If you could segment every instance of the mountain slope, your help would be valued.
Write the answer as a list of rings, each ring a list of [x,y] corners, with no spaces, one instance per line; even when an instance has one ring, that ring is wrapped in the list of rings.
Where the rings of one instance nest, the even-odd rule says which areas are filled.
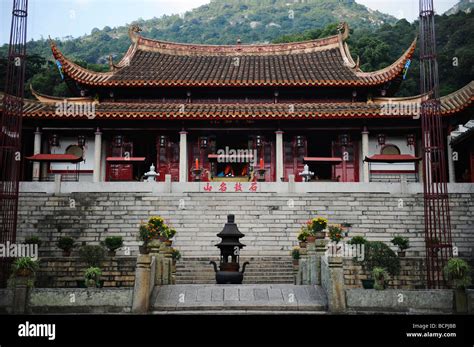
[[[375,28],[386,23],[392,24],[397,21],[394,17],[371,10],[362,5],[357,4],[354,0],[213,0],[209,4],[199,7],[180,16],[174,15],[133,22],[140,26],[143,31],[142,35],[151,38],[163,40],[190,43],[223,44],[233,44],[240,38],[243,43],[257,43],[268,42],[281,35],[302,32],[309,29],[324,28],[327,24],[345,21],[352,27],[365,28]],[[106,63],[109,53],[117,59],[123,55],[131,43],[127,35],[128,26],[121,26],[116,28],[105,27],[101,30],[94,28],[90,35],[74,39],[66,40],[59,43],[61,50],[68,56],[90,63]],[[45,39],[28,43],[28,52],[50,57],[49,49]]]
[[[455,5],[450,9],[443,14],[449,15],[453,15],[459,12],[471,13],[474,9],[474,0],[461,0],[460,2]]]

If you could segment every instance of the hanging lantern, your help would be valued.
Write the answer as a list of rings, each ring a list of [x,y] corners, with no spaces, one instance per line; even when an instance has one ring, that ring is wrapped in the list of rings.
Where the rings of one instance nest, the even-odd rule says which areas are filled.
[[[159,144],[161,148],[165,148],[167,144],[167,137],[163,135],[161,136],[160,136],[159,140]]]
[[[114,98],[114,92],[112,91],[111,90],[109,94],[110,98]]]
[[[81,135],[79,135],[78,138],[77,143],[78,141],[78,146],[83,147],[85,146],[86,139],[85,136]]]
[[[208,146],[208,138],[206,137],[201,137],[200,140],[200,148],[202,149],[206,149]]]
[[[255,139],[255,142],[257,147],[261,147],[263,144],[263,140],[262,136],[258,135],[257,135]]]
[[[119,135],[118,135],[114,137],[113,143],[115,147],[122,147],[123,143],[123,136]]]
[[[381,146],[385,145],[386,141],[386,135],[384,134],[378,134],[377,136],[378,140],[378,144]]]
[[[408,134],[407,137],[407,146],[414,146],[416,141],[415,136],[414,134]]]
[[[51,147],[59,147],[59,138],[57,134],[52,134],[49,140],[49,143]]]
[[[296,147],[300,147],[298,148],[304,147],[304,137],[302,136],[296,136]]]
[[[357,91],[355,90],[353,90],[352,95],[353,98],[356,98],[357,96]]]
[[[347,134],[343,134],[341,135],[340,136],[340,144],[345,146],[349,144],[349,135]]]
[[[381,96],[384,97],[386,96],[386,91],[387,90],[383,89],[381,91]]]

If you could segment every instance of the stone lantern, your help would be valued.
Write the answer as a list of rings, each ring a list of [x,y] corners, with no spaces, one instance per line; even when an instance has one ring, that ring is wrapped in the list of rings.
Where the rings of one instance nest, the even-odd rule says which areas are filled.
[[[247,262],[244,263],[241,272],[239,272],[240,266],[239,262],[240,260],[240,251],[245,245],[240,242],[239,239],[246,236],[240,232],[235,222],[235,215],[228,215],[228,220],[223,229],[217,236],[222,239],[220,243],[216,245],[220,250],[220,262],[219,271],[217,270],[217,266],[215,262],[211,260],[210,264],[213,264],[216,275],[216,280],[217,284],[241,284],[243,280],[243,276]]]

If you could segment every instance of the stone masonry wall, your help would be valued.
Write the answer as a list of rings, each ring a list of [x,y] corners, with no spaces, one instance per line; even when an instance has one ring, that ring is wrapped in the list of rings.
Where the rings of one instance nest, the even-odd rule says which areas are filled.
[[[401,271],[399,275],[392,278],[389,283],[389,288],[404,289],[418,289],[426,287],[426,282],[425,262],[424,258],[400,258]],[[358,288],[362,288],[361,279],[368,279],[367,272],[362,269],[362,266],[355,263],[352,258],[345,258],[343,262],[344,274],[344,284],[347,289]]]
[[[20,196],[19,225],[19,241],[29,235],[38,234],[44,241],[39,256],[60,256],[60,250],[54,245],[60,236],[69,235],[77,239],[78,243],[96,244],[112,235],[123,235],[126,247],[130,247],[133,255],[137,253],[139,243],[136,238],[139,223],[154,215],[161,215],[178,230],[174,245],[181,250],[183,257],[201,257],[216,256],[218,252],[215,245],[219,239],[215,235],[223,229],[227,214],[235,214],[239,229],[246,235],[242,241],[246,245],[241,256],[288,256],[291,247],[297,244],[296,237],[299,228],[308,218],[319,215],[329,218],[330,223],[340,223],[346,221],[353,224],[349,236],[362,235],[371,240],[389,242],[394,235],[401,234],[408,237],[412,246],[406,254],[410,257],[424,256],[423,195],[418,194],[360,193],[242,193],[120,193],[116,192],[54,194],[22,192]],[[474,194],[450,194],[453,239],[461,257],[472,258],[474,250]]]
[[[77,287],[77,281],[84,281],[84,272],[88,266],[84,263],[80,261],[78,257],[56,257],[54,258],[41,258],[40,265],[40,270],[37,274],[36,287],[43,288],[52,288]],[[101,278],[104,282],[104,287],[133,287],[135,278],[135,271],[136,257],[115,257],[113,258],[108,258],[101,263],[102,274]]]

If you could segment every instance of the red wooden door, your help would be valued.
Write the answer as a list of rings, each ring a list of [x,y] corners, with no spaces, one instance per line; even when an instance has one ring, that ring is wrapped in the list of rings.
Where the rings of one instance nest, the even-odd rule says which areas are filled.
[[[133,181],[133,164],[111,163],[107,163],[106,170],[106,181]],[[127,140],[123,140],[123,142],[120,146],[116,146],[113,142],[110,146],[108,152],[110,157],[129,157],[129,158],[133,156],[133,143]]]
[[[179,143],[177,139],[172,137],[164,136],[166,135],[158,135],[156,139],[157,159],[156,171],[160,174],[157,178],[157,181],[165,181],[165,176],[170,173],[172,181],[179,181]],[[162,136],[165,137],[161,140],[160,140]]]
[[[344,159],[341,163],[333,166],[333,170],[332,179],[342,182],[359,182],[359,161],[358,148],[357,143],[351,142],[346,145],[342,145],[337,142],[333,142],[332,147],[332,151],[333,157],[338,157]]]

